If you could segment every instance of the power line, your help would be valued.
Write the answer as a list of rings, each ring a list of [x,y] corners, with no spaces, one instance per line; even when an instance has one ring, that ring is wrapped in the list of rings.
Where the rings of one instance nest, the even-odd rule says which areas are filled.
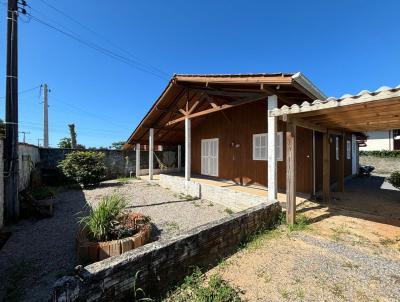
[[[102,39],[111,45],[120,50],[124,52],[133,58],[139,63],[144,66],[162,74],[168,77],[169,76],[167,73],[160,69],[150,64],[143,61],[142,59],[128,51],[124,49],[110,40],[108,38],[92,29],[86,25],[77,20],[58,8],[44,0],[39,0],[43,3],[68,19],[78,25],[90,32],[94,35],[101,38]]]
[[[37,89],[40,88],[41,85],[37,85],[39,86],[34,86],[36,87],[31,88],[21,91],[18,92],[19,96],[21,94],[27,93],[29,92]],[[5,97],[0,97],[0,99],[5,99]]]
[[[163,75],[161,75],[143,67],[137,66],[137,62],[133,61],[130,59],[114,52],[96,44],[87,41],[80,37],[75,34],[73,34],[71,30],[66,31],[57,27],[30,14],[29,16],[35,21],[52,29],[78,42],[88,47],[114,59],[126,64],[131,67],[139,70],[153,75],[164,80],[169,79]]]

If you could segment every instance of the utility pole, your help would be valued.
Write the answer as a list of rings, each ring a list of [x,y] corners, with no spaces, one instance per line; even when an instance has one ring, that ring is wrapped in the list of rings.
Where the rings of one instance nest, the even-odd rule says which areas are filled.
[[[47,84],[45,84],[43,85],[44,93],[44,105],[43,109],[44,115],[44,135],[43,142],[44,148],[48,148],[49,144],[48,125],[48,88]]]
[[[26,143],[26,134],[30,134],[30,132],[22,131],[18,131],[23,134],[23,143]]]
[[[17,31],[18,5],[17,0],[8,0],[7,27],[7,52],[6,75],[6,107],[5,112],[6,136],[4,142],[4,206],[5,219],[7,222],[18,220],[19,214],[18,186],[19,174],[18,145],[18,50]]]

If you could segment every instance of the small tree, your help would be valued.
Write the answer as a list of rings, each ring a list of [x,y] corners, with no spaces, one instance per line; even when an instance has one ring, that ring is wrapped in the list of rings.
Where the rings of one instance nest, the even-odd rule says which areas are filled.
[[[75,151],[68,154],[64,160],[59,164],[59,168],[61,169],[65,176],[72,179],[85,187],[88,187],[97,185],[105,175],[106,169],[104,161],[104,154],[99,152],[81,151]]]
[[[58,147],[61,148],[71,148],[71,139],[67,137],[63,137],[65,138],[61,138],[58,144]]]
[[[115,149],[118,150],[122,149],[125,143],[125,141],[116,141],[118,142],[113,142],[110,147],[111,149]]]

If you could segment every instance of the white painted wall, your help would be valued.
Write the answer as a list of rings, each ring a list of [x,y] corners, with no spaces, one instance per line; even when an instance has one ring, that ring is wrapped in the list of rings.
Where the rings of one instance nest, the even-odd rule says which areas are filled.
[[[40,160],[40,156],[39,149],[35,146],[27,144],[20,143],[19,146],[19,192],[29,187],[30,181],[31,172],[36,165]]]
[[[366,133],[368,137],[367,141],[366,142],[367,146],[365,147],[360,147],[360,151],[372,151],[389,150],[393,150],[393,134],[392,130],[387,130],[389,131],[371,131]]]

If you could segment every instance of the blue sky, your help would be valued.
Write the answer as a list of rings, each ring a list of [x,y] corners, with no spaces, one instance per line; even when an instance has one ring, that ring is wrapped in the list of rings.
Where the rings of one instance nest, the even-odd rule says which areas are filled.
[[[400,27],[398,23],[399,1],[357,1],[353,0],[323,1],[177,1],[173,0],[167,1],[45,0],[60,10],[97,32],[97,36],[55,11],[40,0],[28,0],[32,15],[57,27],[70,30],[85,40],[111,50],[124,56],[129,56],[113,46],[116,45],[170,75],[174,73],[215,73],[302,72],[329,96],[340,96],[345,93],[356,93],[363,89],[374,90],[384,85],[393,86],[400,84]],[[51,90],[49,98],[50,144],[55,147],[59,139],[68,135],[67,123],[76,123],[78,142],[87,146],[108,146],[114,141],[125,140],[137,125],[167,84],[167,80],[139,70],[97,52],[33,20],[29,22],[22,16],[19,29],[19,90],[23,91],[47,82]],[[42,105],[39,98],[39,89],[20,94],[20,130],[31,132],[26,136],[29,143],[37,143],[37,139],[42,137]],[[0,12],[0,89],[0,114],[4,118],[6,6],[0,5]],[[106,37],[112,44],[98,35]]]

